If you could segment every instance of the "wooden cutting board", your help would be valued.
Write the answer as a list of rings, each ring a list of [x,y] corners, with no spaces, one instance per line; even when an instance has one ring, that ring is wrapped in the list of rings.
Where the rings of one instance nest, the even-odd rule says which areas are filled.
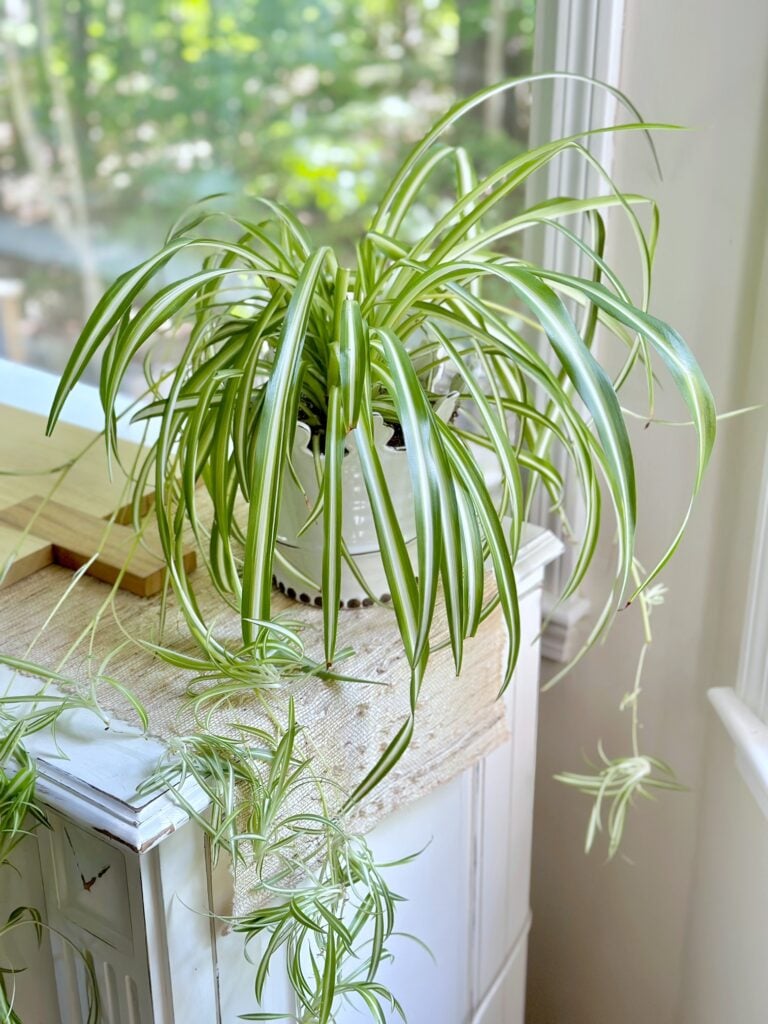
[[[120,576],[120,587],[144,597],[156,593],[162,588],[165,567],[156,531],[146,528],[140,545],[130,523],[129,497],[124,470],[115,462],[110,481],[103,440],[93,432],[64,423],[58,424],[52,437],[45,437],[45,419],[39,415],[0,404],[0,587],[7,586],[54,562],[76,570],[90,561],[87,573],[111,584]],[[122,441],[120,450],[125,466],[131,466],[139,447]],[[192,544],[184,554],[186,570],[191,572],[196,562]],[[107,528],[106,521],[116,512],[116,523]],[[147,508],[152,496],[148,493],[144,502]]]

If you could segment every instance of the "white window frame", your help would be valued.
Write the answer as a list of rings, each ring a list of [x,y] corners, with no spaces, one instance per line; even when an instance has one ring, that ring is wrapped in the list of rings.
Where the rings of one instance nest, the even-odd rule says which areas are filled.
[[[734,744],[737,767],[762,811],[768,818],[768,445],[765,453],[763,477],[751,566],[750,580],[735,687],[717,687],[709,690],[709,698]]]
[[[617,87],[620,79],[625,0],[538,0],[533,65],[535,72],[562,71],[584,75]],[[618,101],[606,91],[568,80],[556,80],[551,84],[535,86],[531,131],[531,145],[615,122]],[[589,610],[590,602],[578,594],[559,605],[557,600],[572,572],[577,556],[574,546],[567,547],[564,556],[548,569],[545,586],[544,607],[547,624],[542,639],[543,656],[564,663],[574,656],[582,639],[578,624]],[[564,154],[550,164],[548,174],[532,181],[528,199],[536,203],[547,196],[600,194],[606,192],[606,184],[586,161],[574,153]],[[529,255],[544,264],[577,276],[592,273],[584,255],[553,230],[533,244],[539,247]],[[564,511],[577,536],[584,523],[584,503],[565,452],[555,451],[551,457],[565,484]],[[550,513],[548,496],[541,491],[531,518],[564,540],[560,516]],[[615,149],[613,134],[607,133],[584,142],[609,174]]]
[[[762,722],[768,722],[768,445],[765,454],[761,493],[751,565],[751,573],[735,692]]]

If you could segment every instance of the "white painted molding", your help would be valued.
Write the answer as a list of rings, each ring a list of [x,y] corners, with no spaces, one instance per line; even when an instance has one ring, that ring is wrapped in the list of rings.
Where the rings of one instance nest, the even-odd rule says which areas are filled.
[[[762,812],[768,817],[768,727],[744,702],[732,687],[719,687],[708,690],[709,698],[734,745],[736,765]]]
[[[767,446],[756,528],[749,588],[735,688],[727,687],[710,689],[709,697],[734,744],[736,764],[760,808],[768,816],[768,452]]]
[[[72,820],[98,832],[138,853],[148,852],[190,819],[168,791],[138,796],[136,789],[153,771],[167,750],[163,741],[144,734],[135,726],[111,718],[108,728],[94,713],[80,709],[62,713],[54,735],[48,728],[27,736],[25,743],[28,752],[35,759],[38,773],[37,791],[42,801]],[[4,666],[0,666],[0,691],[5,695],[29,695],[40,691],[40,680],[15,674]],[[187,779],[181,789],[182,796],[198,812],[204,811],[210,801],[195,780]],[[45,690],[49,694],[63,694],[50,682]]]
[[[532,921],[532,915],[530,909],[515,939],[511,948],[506,955],[502,966],[496,975],[489,989],[471,1017],[470,1024],[486,1024],[486,1014],[491,1007],[498,993],[504,984],[514,963],[522,953],[527,943]]]
[[[625,0],[560,0],[556,3],[538,3],[535,36],[534,71],[564,71],[581,74],[615,85],[619,84]],[[614,121],[617,101],[605,91],[581,83],[565,80],[535,87],[531,133],[532,146]],[[545,616],[549,621],[542,640],[542,654],[549,659],[567,663],[579,647],[578,623],[589,611],[589,601],[578,595],[556,608],[556,598],[563,590],[575,565],[576,549],[569,544],[562,559],[548,568],[545,580]],[[549,165],[548,174],[531,179],[527,200],[537,203],[547,196],[597,194],[607,191],[606,185],[589,164],[575,153],[564,153]],[[530,256],[562,271],[579,276],[587,272],[586,257],[557,232],[549,230],[533,243]],[[584,503],[565,453],[555,450],[552,458],[565,483],[564,511],[577,537],[584,526]],[[533,510],[532,519],[562,537],[561,519],[550,512],[548,497],[542,488]],[[607,134],[584,141],[592,153],[610,173],[613,156],[613,135]]]
[[[542,656],[546,659],[562,663],[570,662],[577,654],[582,642],[578,624],[587,614],[591,606],[590,601],[583,597],[576,595],[564,602],[560,602],[551,592],[545,591],[542,596],[542,609],[543,631],[541,643]]]
[[[763,722],[768,719],[768,445],[766,449],[760,501],[758,508],[752,563],[736,686],[736,692]]]
[[[515,572],[519,598],[541,584],[541,576],[545,567],[554,563],[562,554],[565,548],[562,542],[550,530],[524,523],[520,547],[515,564]]]

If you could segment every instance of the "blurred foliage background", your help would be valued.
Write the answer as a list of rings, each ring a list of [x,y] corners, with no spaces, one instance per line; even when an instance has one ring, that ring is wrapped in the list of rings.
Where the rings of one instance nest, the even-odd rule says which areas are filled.
[[[105,283],[153,249],[185,204],[212,192],[253,193],[280,199],[297,210],[318,241],[328,241],[347,254],[406,150],[452,102],[493,81],[530,70],[536,0],[159,0],[4,0],[0,40],[0,354],[59,370],[86,314]],[[486,106],[453,137],[468,147],[481,168],[488,167],[526,144],[529,116],[529,96],[521,91]]]

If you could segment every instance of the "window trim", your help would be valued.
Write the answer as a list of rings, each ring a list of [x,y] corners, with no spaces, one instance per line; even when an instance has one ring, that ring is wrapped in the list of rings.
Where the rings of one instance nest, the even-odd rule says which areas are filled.
[[[750,708],[736,689],[729,687],[715,687],[708,690],[708,697],[734,746],[736,766],[763,814],[768,818],[768,726]]]
[[[534,41],[533,71],[542,72],[555,70],[581,74],[618,87],[620,83],[626,0],[563,0],[555,4],[538,2]],[[593,88],[588,91],[586,118],[583,101],[586,86],[575,88],[573,82],[558,80],[538,87],[540,101],[533,104],[530,141],[532,146],[588,128],[613,123],[618,101],[607,91]],[[564,603],[557,602],[576,564],[577,550],[567,543],[563,557],[548,568],[545,580],[544,605],[547,624],[542,639],[542,656],[560,662],[571,661],[582,641],[578,624],[590,609],[590,601],[577,594]],[[591,166],[574,154],[567,154],[549,165],[548,174],[532,180],[528,197],[532,204],[552,195],[602,194],[608,188]],[[569,274],[584,275],[587,259],[556,232],[548,232],[530,252],[531,258]],[[585,521],[584,501],[573,478],[572,465],[563,451],[552,452],[552,459],[565,484],[563,509],[577,533]],[[540,492],[532,510],[532,520],[564,540],[560,518],[550,512],[547,496]],[[610,132],[587,141],[588,148],[610,174],[614,153],[614,137]]]
[[[735,692],[740,699],[762,723],[768,720],[768,619],[768,444],[765,451],[763,473],[752,553],[750,580],[743,629]]]
[[[708,690],[708,697],[734,745],[736,766],[762,812],[768,817],[768,629],[765,625],[768,621],[768,444],[765,455],[746,608],[744,619],[738,668],[734,687],[715,687]]]

